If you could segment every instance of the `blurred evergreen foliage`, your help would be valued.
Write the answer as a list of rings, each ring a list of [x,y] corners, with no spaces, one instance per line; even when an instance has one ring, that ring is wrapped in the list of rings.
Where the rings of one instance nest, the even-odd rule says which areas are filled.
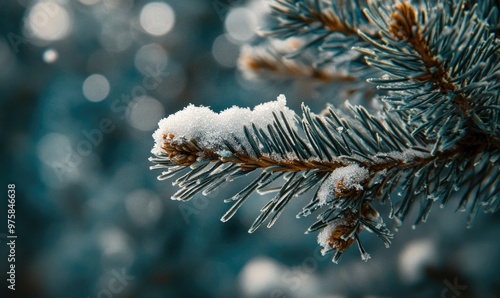
[[[353,103],[363,103],[365,93],[375,94],[375,88],[358,89],[364,82],[339,79],[333,84],[324,84],[333,72],[322,62],[298,73],[307,77],[290,82],[272,74],[273,82],[249,80],[235,69],[240,46],[269,46],[242,25],[264,18],[269,29],[278,21],[262,15],[266,10],[264,1],[160,1],[160,18],[146,22],[155,15],[145,13],[145,7],[152,1],[114,0],[44,1],[13,0],[0,2],[0,133],[5,141],[1,147],[2,182],[17,184],[17,296],[26,297],[277,297],[346,296],[416,296],[440,294],[455,278],[468,287],[463,296],[498,296],[498,215],[478,217],[472,230],[463,230],[462,218],[449,209],[434,211],[427,224],[414,231],[407,225],[403,226],[391,249],[385,250],[369,236],[363,242],[377,258],[359,265],[356,254],[346,253],[340,266],[334,267],[320,255],[312,237],[295,237],[303,223],[284,215],[273,229],[245,235],[261,203],[257,197],[249,201],[231,221],[221,225],[218,219],[226,210],[218,199],[245,186],[243,181],[226,186],[206,197],[197,197],[185,204],[175,204],[164,197],[176,190],[167,184],[156,182],[155,173],[148,171],[151,134],[159,118],[175,112],[190,103],[209,106],[218,112],[233,105],[250,106],[266,101],[280,93],[288,94],[289,106],[298,111],[302,100],[317,112],[334,99],[340,102],[349,97]],[[5,269],[7,248],[4,244],[4,229],[0,229],[0,265]],[[315,52],[294,60],[300,67],[314,65]],[[335,35],[320,40],[322,47],[336,49]],[[364,63],[361,59],[345,66],[350,70],[363,71]],[[361,46],[368,43],[367,39],[351,38],[348,43]],[[347,91],[338,98],[329,96],[338,86]],[[233,31],[232,19],[241,20],[242,28]],[[176,17],[169,32],[161,33],[172,22],[171,11]],[[292,203],[288,208],[298,211],[302,206]],[[0,213],[6,214],[6,204],[1,204]],[[306,78],[315,72],[320,80]],[[148,17],[141,24],[141,13]],[[278,51],[276,58],[288,54]],[[281,47],[279,39],[273,47]]]

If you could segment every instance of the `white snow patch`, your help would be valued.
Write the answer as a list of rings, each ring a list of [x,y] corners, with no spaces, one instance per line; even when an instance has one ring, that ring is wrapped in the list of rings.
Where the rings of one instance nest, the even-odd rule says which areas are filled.
[[[366,262],[371,259],[371,258],[370,254],[369,254],[365,252],[366,253],[362,253],[361,255],[361,259]]]
[[[336,229],[339,225],[347,225],[347,223],[342,217],[331,222],[325,227],[324,227],[318,235],[317,240],[318,244],[323,247],[321,251],[322,255],[325,255],[329,250],[333,249],[332,248],[329,243],[330,237],[331,235]]]
[[[423,152],[418,150],[412,149],[407,149],[402,152],[391,152],[387,154],[387,155],[393,159],[395,159],[405,161],[411,161],[420,158],[426,158],[430,156],[429,152],[433,149],[431,148],[433,147],[429,146],[424,149],[426,149],[430,151],[428,152]]]
[[[266,125],[272,125],[274,118],[272,113],[275,112],[281,121],[280,112],[283,112],[289,123],[292,129],[296,129],[295,116],[295,112],[286,107],[286,97],[282,94],[277,97],[277,100],[258,105],[252,110],[248,108],[241,108],[234,106],[219,113],[214,112],[210,108],[201,106],[197,107],[191,104],[182,110],[159,121],[159,128],[154,132],[153,137],[155,141],[155,145],[151,151],[154,154],[162,154],[163,135],[174,134],[174,140],[183,138],[190,139],[195,139],[201,147],[224,150],[225,146],[223,142],[224,140],[230,143],[237,148],[242,146],[252,152],[250,144],[246,140],[244,132],[244,125],[250,129],[253,122],[257,127],[266,130]],[[234,141],[235,136],[240,142]]]
[[[319,189],[318,194],[319,204],[322,205],[326,204],[331,197],[333,197],[334,193],[342,191],[337,187],[340,183],[343,189],[350,189],[363,190],[361,183],[369,177],[369,172],[367,168],[361,167],[356,164],[352,164],[345,167],[338,168],[333,171],[330,175],[323,183]]]

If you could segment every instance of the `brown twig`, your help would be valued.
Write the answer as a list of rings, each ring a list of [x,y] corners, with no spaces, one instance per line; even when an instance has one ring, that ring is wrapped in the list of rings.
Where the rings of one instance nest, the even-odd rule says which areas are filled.
[[[269,52],[261,53],[255,50],[249,51],[244,50],[239,57],[238,64],[243,71],[249,73],[253,76],[260,77],[264,74],[268,74],[289,79],[298,78],[306,78],[320,81],[324,83],[333,82],[345,82],[343,83],[355,82],[357,78],[347,75],[331,72],[323,68],[319,68],[301,63],[294,60],[288,60],[278,54],[273,54]]]
[[[318,170],[325,173],[332,172],[337,169],[349,165],[351,162],[340,157],[334,161],[327,161],[308,159],[278,159],[265,155],[251,156],[242,152],[232,152],[232,157],[223,157],[218,155],[214,150],[207,148],[200,148],[195,140],[175,139],[173,135],[163,135],[164,143],[162,147],[168,155],[171,162],[181,166],[189,166],[195,163],[201,159],[208,160],[212,162],[218,162],[238,164],[242,170],[249,172],[258,169],[263,169],[275,167],[271,172],[275,173],[282,172],[296,172]],[[451,159],[460,154],[469,156],[470,158],[487,151],[500,150],[500,141],[478,133],[471,130],[458,142],[456,147],[449,150],[424,157],[415,157],[412,161],[396,160],[386,161],[378,163],[368,163],[360,162],[359,165],[366,168],[370,171],[371,175],[366,181],[362,181],[362,185],[367,185],[375,174],[382,171],[396,168],[402,170],[413,168],[421,168],[432,162],[439,161],[443,162]],[[360,192],[349,189],[343,189],[341,184],[337,189],[344,190],[336,194],[339,197],[345,198],[355,196]]]
[[[357,30],[345,22],[341,20],[330,11],[319,12],[310,7],[310,12],[316,19],[310,19],[302,18],[302,21],[307,24],[311,24],[319,21],[326,28],[331,32],[338,32],[348,36],[351,35],[357,34]]]
[[[219,161],[226,163],[238,164],[244,171],[250,171],[272,167],[277,167],[271,172],[295,172],[317,170],[321,172],[331,172],[339,168],[346,166],[352,162],[340,158],[335,161],[327,161],[310,159],[306,160],[300,159],[275,159],[265,155],[251,156],[242,152],[232,152],[232,157],[222,157],[212,150],[205,148],[203,149],[198,146],[195,140],[175,140],[173,135],[164,135],[164,140],[163,148],[169,156],[169,158],[173,163],[183,166],[189,166],[197,162],[200,158],[212,161],[212,162]],[[367,168],[373,173],[391,169],[391,168],[406,169],[423,166],[437,159],[449,159],[462,151],[461,147],[444,152],[439,152],[435,155],[424,158],[416,158],[410,162],[400,161],[391,161],[372,164],[373,163],[360,163],[360,166]],[[472,145],[468,144],[469,148]]]
[[[389,32],[390,31],[396,39],[408,42],[419,55],[428,73],[415,79],[421,82],[430,81],[438,91],[444,94],[453,93],[457,94],[454,100],[454,105],[468,117],[470,106],[469,99],[459,92],[456,91],[460,89],[452,83],[449,74],[445,69],[444,65],[438,60],[429,48],[426,41],[422,35],[422,31],[420,25],[417,21],[417,14],[413,7],[407,2],[397,3],[394,11],[391,16]]]

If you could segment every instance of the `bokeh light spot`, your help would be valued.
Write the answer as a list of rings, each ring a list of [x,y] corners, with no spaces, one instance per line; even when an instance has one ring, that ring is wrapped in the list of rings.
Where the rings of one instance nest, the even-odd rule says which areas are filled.
[[[398,261],[399,269],[401,278],[406,282],[413,283],[425,278],[425,268],[434,266],[436,261],[436,248],[434,243],[430,239],[414,240],[406,245],[399,256]]]
[[[102,28],[101,34],[99,38],[101,43],[106,50],[110,52],[116,52],[123,51],[128,48],[131,44],[133,40],[132,35],[130,31],[129,25],[126,20],[126,19],[118,17],[112,21],[104,24]]]
[[[221,35],[216,38],[213,44],[212,49],[212,54],[217,62],[221,65],[227,67],[234,67],[238,58],[239,54],[239,47],[233,43],[228,40],[225,35]]]
[[[140,23],[143,29],[148,33],[152,35],[159,36],[163,35],[167,33],[173,28],[175,21],[175,14],[172,8],[168,4],[164,3],[157,2],[153,2],[145,5],[142,9],[140,13]]]
[[[50,64],[51,63],[55,62],[58,58],[58,52],[55,50],[51,48],[46,50],[45,50],[42,57],[45,62]]]
[[[133,100],[129,105],[129,109],[128,120],[129,124],[135,128],[144,131],[150,131],[157,127],[158,121],[164,116],[165,112],[163,107],[161,103],[157,100],[151,97],[147,96],[143,96]]]
[[[100,245],[104,256],[108,258],[113,258],[121,260],[125,262],[133,259],[133,253],[130,247],[129,242],[129,238],[127,234],[121,229],[117,227],[111,227],[102,231],[99,236]]]
[[[68,154],[68,150],[71,149],[71,143],[69,139],[64,135],[59,133],[48,133],[40,139],[36,147],[36,152],[39,159],[41,161],[47,165],[52,167],[56,163],[63,163],[65,158]]]
[[[137,225],[142,226],[149,226],[157,221],[161,215],[163,210],[162,207],[161,199],[154,193],[145,189],[140,189],[133,192],[126,198],[125,203],[126,209],[128,213],[131,218]]]
[[[44,1],[34,5],[29,12],[26,23],[28,32],[26,32],[26,36],[29,38],[33,36],[42,40],[51,41],[59,40],[67,36],[71,28],[71,20],[69,14],[66,9],[57,3],[50,1]]]
[[[136,67],[141,73],[145,74],[149,74],[152,70],[160,68],[164,68],[167,63],[168,59],[167,53],[160,44],[153,43],[152,44],[148,44],[141,47],[137,52],[135,56],[134,63]]]
[[[237,42],[242,43],[249,41],[254,37],[257,27],[258,21],[256,15],[250,10],[246,8],[235,8],[229,12],[225,21],[225,28],[227,32],[232,39]]]
[[[251,297],[255,297],[265,290],[270,289],[278,284],[283,274],[282,270],[277,262],[269,258],[259,257],[249,261],[242,270],[239,278],[243,291]]]
[[[107,97],[109,93],[110,89],[110,85],[107,79],[103,75],[97,74],[93,74],[88,77],[84,82],[82,87],[84,96],[90,101],[97,102],[101,101]]]

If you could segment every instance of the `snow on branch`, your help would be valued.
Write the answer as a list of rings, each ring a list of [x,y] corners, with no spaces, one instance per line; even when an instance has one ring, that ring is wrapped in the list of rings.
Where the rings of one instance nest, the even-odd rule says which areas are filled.
[[[286,107],[286,99],[284,95],[279,95],[276,101],[265,103],[257,106],[252,110],[245,108],[233,107],[219,113],[215,113],[207,107],[197,107],[190,105],[183,110],[176,113],[160,121],[158,130],[154,133],[155,145],[151,153],[161,153],[161,146],[163,146],[165,137],[169,137],[172,143],[183,141],[180,139],[194,139],[203,148],[209,148],[223,155],[228,148],[224,143],[227,142],[236,149],[247,150],[251,150],[250,143],[245,142],[245,132],[244,127],[249,126],[253,123],[257,129],[265,128],[273,123],[273,113],[283,114],[284,118],[292,120],[295,116],[295,112]],[[295,128],[294,122],[289,122],[292,127]]]
[[[322,205],[326,204],[331,197],[351,197],[353,192],[363,191],[365,182],[369,179],[369,171],[365,168],[361,167],[356,164],[352,164],[345,167],[335,169],[323,183],[318,191],[318,195],[319,203]]]

